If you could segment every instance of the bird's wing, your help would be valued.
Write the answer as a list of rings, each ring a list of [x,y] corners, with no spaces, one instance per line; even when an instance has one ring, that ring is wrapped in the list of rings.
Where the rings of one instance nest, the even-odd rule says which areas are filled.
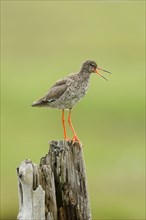
[[[58,80],[51,88],[62,85],[66,84],[68,80],[68,77],[66,77],[66,78]]]
[[[32,104],[32,106],[41,106],[46,105],[46,104],[54,101],[60,97],[66,90],[68,86],[67,87],[67,83],[68,79],[66,77],[65,79],[59,80],[52,86],[45,96],[41,98]]]

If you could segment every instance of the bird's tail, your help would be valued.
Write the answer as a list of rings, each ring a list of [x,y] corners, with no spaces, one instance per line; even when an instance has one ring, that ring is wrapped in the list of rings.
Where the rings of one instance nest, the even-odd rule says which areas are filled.
[[[40,107],[43,105],[43,101],[42,100],[38,100],[38,101],[33,102],[31,106],[33,107],[37,107],[35,106]]]
[[[45,107],[46,105],[46,107],[50,105],[48,104],[55,101],[55,99],[51,99],[47,100],[46,98],[42,98],[38,100],[34,102],[33,102],[31,106],[34,107],[43,107],[41,106]]]

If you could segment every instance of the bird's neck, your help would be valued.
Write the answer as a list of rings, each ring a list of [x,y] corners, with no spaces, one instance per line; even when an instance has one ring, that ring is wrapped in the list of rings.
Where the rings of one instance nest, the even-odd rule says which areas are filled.
[[[80,69],[82,70],[78,73],[80,80],[85,81],[85,80],[89,80],[89,79],[91,75],[91,74],[88,70],[84,69]]]

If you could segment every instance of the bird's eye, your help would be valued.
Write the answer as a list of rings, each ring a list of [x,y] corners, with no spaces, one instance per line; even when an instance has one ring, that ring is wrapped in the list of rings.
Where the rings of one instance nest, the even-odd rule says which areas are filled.
[[[91,63],[90,64],[91,67],[95,67],[95,65]]]

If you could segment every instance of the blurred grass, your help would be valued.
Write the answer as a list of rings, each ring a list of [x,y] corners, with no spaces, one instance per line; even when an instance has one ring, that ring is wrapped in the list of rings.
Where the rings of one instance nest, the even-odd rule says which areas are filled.
[[[144,10],[144,1],[70,1],[2,1],[1,28],[2,50],[1,65],[1,132],[2,136],[1,145],[1,219],[15,219],[18,212],[17,186],[16,169],[20,162],[26,158],[31,158],[34,162],[39,163],[39,158],[48,151],[48,141],[63,138],[61,123],[61,113],[56,110],[30,108],[31,103],[45,93],[54,82],[72,72],[78,71],[82,62],[87,59],[94,59],[102,67],[112,72],[108,82],[93,74],[91,80],[89,94],[73,109],[72,120],[77,132],[84,145],[84,149],[93,219],[144,219],[144,193],[145,189],[144,182],[145,170],[144,159],[144,92],[145,50],[144,39],[145,35]]]

